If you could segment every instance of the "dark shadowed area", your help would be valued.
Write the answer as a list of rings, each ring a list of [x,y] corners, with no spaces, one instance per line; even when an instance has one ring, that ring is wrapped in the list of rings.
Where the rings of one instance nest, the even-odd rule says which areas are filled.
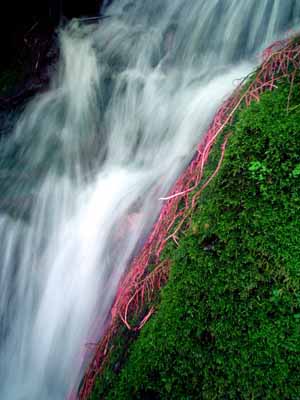
[[[65,23],[72,18],[82,17],[92,17],[98,15],[102,0],[87,0],[83,2],[76,2],[68,0],[47,0],[43,1],[33,0],[29,0],[25,2],[18,2],[17,6],[14,2],[8,2],[6,10],[2,15],[2,21],[0,25],[0,46],[1,50],[0,65],[0,109],[13,107],[29,97],[47,83],[49,74],[48,68],[57,58],[57,48],[56,31],[58,26]]]

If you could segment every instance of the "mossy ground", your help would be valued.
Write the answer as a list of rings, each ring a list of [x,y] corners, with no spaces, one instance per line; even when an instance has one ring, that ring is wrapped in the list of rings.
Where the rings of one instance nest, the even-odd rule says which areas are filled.
[[[275,91],[263,94],[260,101],[252,103],[250,107],[239,110],[234,125],[226,129],[232,131],[221,170],[203,194],[194,213],[191,226],[182,236],[179,247],[169,244],[164,255],[172,260],[171,276],[167,285],[161,292],[161,302],[156,313],[145,326],[137,339],[129,346],[123,336],[115,340],[121,345],[113,350],[111,362],[97,381],[91,399],[181,399],[281,399],[300,400],[300,107],[300,79],[297,78],[292,88],[288,80],[282,80]],[[212,153],[208,169],[213,168],[219,154],[216,148]]]

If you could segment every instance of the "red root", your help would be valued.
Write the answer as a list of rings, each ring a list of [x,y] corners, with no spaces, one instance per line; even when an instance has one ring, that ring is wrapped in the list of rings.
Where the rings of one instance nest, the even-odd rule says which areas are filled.
[[[152,306],[142,319],[141,315],[148,304],[154,299],[156,291],[160,289],[167,281],[170,267],[169,261],[158,262],[167,240],[172,239],[178,244],[178,237],[195,207],[200,196],[203,191],[220,170],[224,155],[229,135],[226,136],[221,147],[221,154],[217,167],[210,177],[198,188],[200,183],[203,179],[204,169],[209,157],[211,149],[226,126],[232,122],[235,112],[243,102],[247,107],[254,101],[259,101],[261,94],[267,90],[272,91],[276,86],[276,81],[285,77],[291,78],[292,85],[295,77],[291,70],[300,68],[300,47],[293,39],[283,40],[274,43],[263,52],[263,62],[255,77],[246,90],[245,90],[242,82],[229,99],[225,101],[216,114],[213,121],[198,147],[196,155],[188,167],[178,179],[170,195],[162,199],[165,203],[153,230],[140,254],[134,259],[129,272],[120,284],[111,313],[111,321],[108,330],[96,346],[94,358],[85,374],[78,398],[82,400],[87,400],[92,390],[96,376],[101,373],[108,359],[113,337],[117,334],[120,324],[124,324],[129,330],[140,330],[154,313],[154,309]],[[141,322],[133,328],[128,319],[134,315],[140,315]],[[148,272],[149,265],[154,259],[157,266],[152,272]]]

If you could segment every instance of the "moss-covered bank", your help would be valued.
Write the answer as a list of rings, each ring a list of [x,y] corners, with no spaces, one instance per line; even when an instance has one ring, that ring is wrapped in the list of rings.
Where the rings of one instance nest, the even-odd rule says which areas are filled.
[[[162,292],[159,309],[126,352],[126,361],[121,364],[117,360],[124,339],[120,338],[120,347],[113,353],[110,365],[98,379],[91,399],[208,399],[300,399],[300,170],[300,79],[296,78],[293,86],[286,80],[282,80],[275,91],[263,94],[260,101],[239,111],[233,126],[226,129],[232,131],[221,171],[205,191],[193,216],[193,223],[181,239],[179,247],[170,244],[164,254],[172,260],[171,278]],[[217,156],[215,151],[208,167],[212,167]]]

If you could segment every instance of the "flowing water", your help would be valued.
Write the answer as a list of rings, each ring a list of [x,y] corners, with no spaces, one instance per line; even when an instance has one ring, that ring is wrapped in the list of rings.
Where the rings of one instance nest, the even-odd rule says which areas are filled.
[[[102,11],[107,17],[92,25],[73,21],[59,33],[61,56],[49,90],[30,102],[11,133],[0,141],[0,397],[4,400],[58,400],[66,398],[68,391],[80,380],[82,356],[87,342],[96,340],[101,334],[121,276],[125,273],[132,256],[141,246],[158,215],[161,205],[159,198],[167,193],[175,179],[189,162],[216,109],[235,87],[236,80],[248,74],[258,62],[257,56],[263,47],[284,32],[297,26],[300,13],[300,0],[166,0],[136,1],[114,0],[106,3]]]

